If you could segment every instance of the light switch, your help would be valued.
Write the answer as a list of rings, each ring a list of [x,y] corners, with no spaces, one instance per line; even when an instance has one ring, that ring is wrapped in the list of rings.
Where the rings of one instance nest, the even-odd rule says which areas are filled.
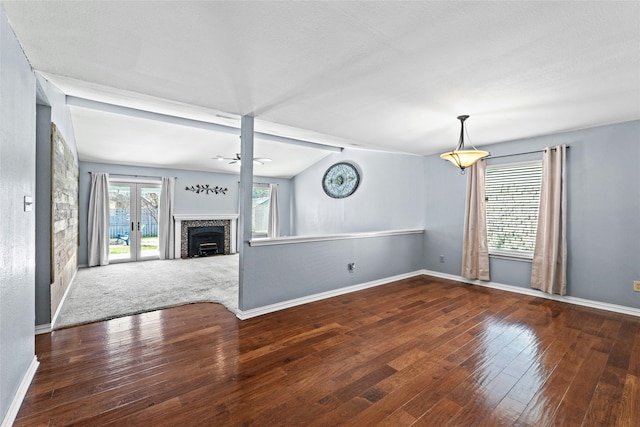
[[[24,196],[24,210],[25,212],[29,212],[32,211],[33,202],[31,196]]]

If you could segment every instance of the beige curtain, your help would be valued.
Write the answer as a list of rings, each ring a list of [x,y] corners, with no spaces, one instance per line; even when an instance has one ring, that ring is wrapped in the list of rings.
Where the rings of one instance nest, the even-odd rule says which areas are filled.
[[[540,203],[535,247],[532,265],[531,287],[552,294],[564,295],[566,291],[566,260],[567,256],[566,237],[566,191],[565,178],[566,146],[562,145],[553,148],[547,147],[543,153]]]
[[[159,255],[160,259],[174,259],[175,246],[174,225],[173,217],[174,211],[175,185],[175,177],[163,177],[162,179],[160,200],[159,207],[158,233],[159,241]]]
[[[109,191],[109,176],[107,173],[91,172],[90,198],[89,199],[87,240],[88,242],[88,266],[103,266],[109,264],[109,232],[110,222]]]
[[[462,267],[462,276],[471,279],[479,279],[485,281],[490,281],[489,268],[489,263],[486,218],[485,181],[486,165],[486,161],[480,160],[468,169],[465,218],[463,240]]]

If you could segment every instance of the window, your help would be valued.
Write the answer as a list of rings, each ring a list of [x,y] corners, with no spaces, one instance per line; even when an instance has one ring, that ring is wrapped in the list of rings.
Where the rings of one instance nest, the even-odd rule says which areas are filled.
[[[533,162],[491,166],[487,166],[485,182],[486,192],[486,210],[489,253],[493,255],[501,255],[525,258],[532,258],[535,244],[540,194],[542,165],[541,161]]]
[[[255,237],[267,237],[270,202],[270,190],[268,184],[254,184],[252,194],[252,235]]]

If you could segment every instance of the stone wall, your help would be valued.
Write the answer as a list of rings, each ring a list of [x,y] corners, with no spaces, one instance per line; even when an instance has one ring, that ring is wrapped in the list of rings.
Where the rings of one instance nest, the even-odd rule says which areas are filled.
[[[52,124],[52,164],[51,215],[52,221],[51,228],[52,232],[51,241],[51,314],[55,313],[63,296],[70,284],[77,269],[77,257],[79,242],[78,219],[78,199],[79,169],[76,159],[54,124]]]
[[[230,220],[185,220],[181,222],[181,233],[180,237],[181,243],[181,251],[180,258],[188,258],[188,228],[193,227],[224,226],[224,255],[229,255],[231,252],[230,241],[231,229],[230,224],[231,224]]]

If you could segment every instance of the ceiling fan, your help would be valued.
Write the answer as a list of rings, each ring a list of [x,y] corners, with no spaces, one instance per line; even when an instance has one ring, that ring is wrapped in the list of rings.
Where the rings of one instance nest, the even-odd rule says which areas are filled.
[[[236,153],[235,157],[232,158],[220,156],[214,157],[219,161],[229,161],[229,164],[236,164],[240,165],[241,163],[241,155],[240,153]],[[269,158],[254,158],[253,161],[254,165],[262,165],[267,162],[271,162],[273,160]]]

